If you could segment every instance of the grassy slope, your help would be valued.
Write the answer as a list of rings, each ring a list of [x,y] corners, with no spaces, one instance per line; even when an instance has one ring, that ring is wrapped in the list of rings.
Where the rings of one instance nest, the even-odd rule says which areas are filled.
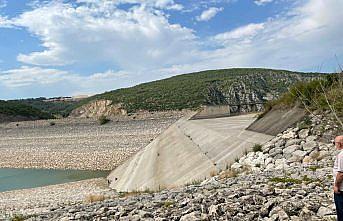
[[[278,108],[288,107],[292,107],[298,105],[302,107],[306,107],[310,111],[331,111],[332,109],[336,112],[338,116],[343,117],[343,73],[338,74],[334,74],[328,75],[321,79],[315,80],[308,82],[299,82],[290,88],[289,92],[285,93],[278,99],[269,103],[267,108],[273,107]]]
[[[29,99],[17,100],[17,102],[27,105],[29,105],[42,111],[50,114],[56,116],[61,116],[66,117],[75,106],[78,103],[76,102],[45,102],[43,101],[47,99],[45,98],[37,98],[33,99]]]
[[[142,84],[129,88],[115,90],[94,96],[82,101],[78,106],[89,102],[96,99],[108,99],[114,101],[114,103],[123,103],[126,109],[130,112],[134,112],[138,110],[160,111],[161,110],[175,110],[187,108],[196,108],[203,104],[219,104],[226,101],[211,97],[209,90],[214,89],[224,95],[229,93],[233,86],[238,85],[244,82],[247,88],[254,90],[263,95],[268,93],[275,94],[280,94],[286,91],[288,87],[298,81],[319,76],[317,73],[302,73],[279,70],[263,69],[254,69],[238,68],[236,69],[231,69],[207,71],[196,73],[180,75],[166,79]]]
[[[6,115],[9,116],[19,116],[37,119],[44,119],[51,118],[53,117],[49,114],[31,106],[23,104],[19,102],[15,101],[1,101],[0,99],[0,114]]]

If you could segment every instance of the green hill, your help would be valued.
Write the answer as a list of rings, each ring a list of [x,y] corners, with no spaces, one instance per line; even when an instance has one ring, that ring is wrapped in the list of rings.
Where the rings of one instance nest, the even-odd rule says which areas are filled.
[[[323,74],[315,73],[305,73],[286,71],[285,70],[235,68],[235,69],[216,70],[180,75],[166,79],[142,84],[129,88],[115,90],[94,96],[84,100],[77,105],[77,107],[98,99],[106,99],[111,100],[115,103],[122,103],[128,112],[133,112],[140,110],[156,111],[190,109],[197,108],[201,105],[208,104],[240,104],[256,102],[264,102],[268,99],[272,99],[287,91],[287,88],[297,82],[320,77]]]
[[[44,101],[48,99],[44,97],[39,97],[41,98],[33,98],[29,99],[15,100],[20,103],[31,106],[49,114],[54,116],[58,116],[67,117],[70,112],[77,104],[79,102],[63,101],[50,102],[46,102]]]
[[[16,101],[4,101],[0,100],[0,122],[8,121],[12,121],[17,119],[21,120],[38,119],[46,119],[51,118],[53,117],[49,114],[31,106],[30,105],[26,105]]]

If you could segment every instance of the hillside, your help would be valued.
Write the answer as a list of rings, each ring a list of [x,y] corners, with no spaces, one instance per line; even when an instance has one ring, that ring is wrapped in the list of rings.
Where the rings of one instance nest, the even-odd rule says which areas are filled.
[[[257,109],[261,109],[263,103],[267,100],[273,99],[286,92],[288,87],[299,81],[309,80],[321,76],[317,73],[307,73],[293,72],[281,70],[235,68],[237,69],[230,69],[206,71],[195,73],[180,75],[166,79],[156,81],[142,84],[129,88],[115,90],[94,96],[84,100],[76,106],[80,106],[93,101],[102,99],[107,100],[111,100],[114,104],[121,103],[128,113],[135,112],[139,110],[156,111],[191,109],[197,108],[201,105],[212,104],[243,104],[258,103]]]
[[[27,105],[29,105],[40,110],[48,113],[54,116],[59,116],[66,117],[75,106],[78,102],[76,101],[62,101],[50,102],[46,102],[47,98],[43,97],[39,98],[37,98],[27,99],[17,100],[17,102]]]
[[[277,99],[273,101],[267,102],[265,114],[271,109],[275,109],[282,108],[280,109],[290,108],[298,106],[306,110],[310,114],[315,116],[324,114],[326,115],[330,114],[338,131],[343,132],[343,87],[343,72],[341,73],[326,75],[324,78],[313,80],[309,82],[299,82],[292,86],[287,93],[285,93]]]
[[[23,104],[19,102],[15,101],[1,101],[0,99],[0,123],[3,122],[21,120],[27,120],[46,119],[51,118],[53,117],[49,114],[31,106]]]

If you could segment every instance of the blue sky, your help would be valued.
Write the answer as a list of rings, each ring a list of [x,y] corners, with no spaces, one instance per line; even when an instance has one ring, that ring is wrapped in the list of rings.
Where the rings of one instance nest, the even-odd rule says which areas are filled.
[[[44,96],[48,97],[98,93],[179,74],[202,70],[237,67],[262,67],[303,71],[335,71],[338,67],[337,62],[343,62],[343,45],[341,41],[343,22],[343,1],[339,0],[192,0],[80,0],[68,1],[58,0],[54,1],[24,0],[18,1],[0,0],[0,99],[11,99]]]

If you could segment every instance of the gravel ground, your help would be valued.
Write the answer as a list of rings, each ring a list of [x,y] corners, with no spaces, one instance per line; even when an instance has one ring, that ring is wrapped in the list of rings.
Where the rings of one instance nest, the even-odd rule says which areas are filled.
[[[96,120],[88,119],[65,119],[45,121],[33,121],[4,124],[0,124],[0,164],[0,168],[33,168],[99,170],[111,170],[145,146],[179,118],[177,117],[165,117],[165,118],[113,121],[101,126]]]
[[[50,208],[70,205],[76,205],[87,201],[87,199],[93,196],[105,196],[107,199],[116,193],[109,189],[105,178],[98,178],[96,179],[92,179],[80,181],[37,188],[27,189],[4,192],[0,193],[0,220],[3,220],[7,217],[13,217],[14,215],[25,214],[33,214],[50,211]]]

